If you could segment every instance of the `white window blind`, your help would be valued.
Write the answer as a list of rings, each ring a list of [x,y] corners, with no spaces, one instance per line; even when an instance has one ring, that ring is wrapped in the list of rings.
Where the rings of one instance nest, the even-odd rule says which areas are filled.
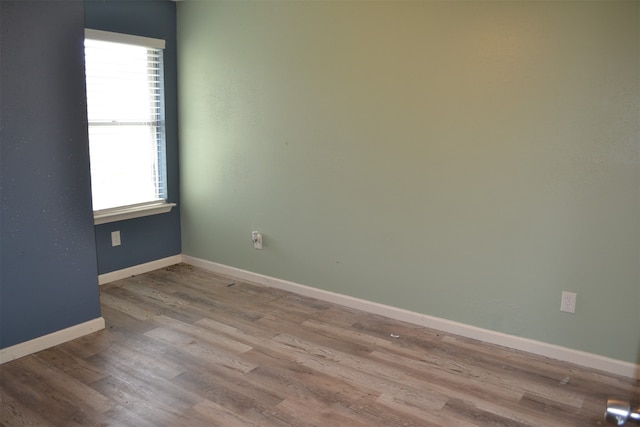
[[[165,200],[167,196],[166,185],[163,60],[164,41],[142,37],[92,30],[85,30],[85,59],[93,208],[96,211]]]

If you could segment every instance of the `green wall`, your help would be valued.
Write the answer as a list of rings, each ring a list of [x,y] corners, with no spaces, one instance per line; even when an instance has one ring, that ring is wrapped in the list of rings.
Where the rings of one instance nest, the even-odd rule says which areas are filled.
[[[178,3],[179,101],[183,252],[188,255],[324,289],[480,327],[633,362],[640,361],[640,178],[639,151],[640,2],[390,2],[187,2]],[[561,291],[577,292],[577,312],[573,315],[559,312]],[[252,229],[265,233],[265,250],[254,250],[249,240]]]

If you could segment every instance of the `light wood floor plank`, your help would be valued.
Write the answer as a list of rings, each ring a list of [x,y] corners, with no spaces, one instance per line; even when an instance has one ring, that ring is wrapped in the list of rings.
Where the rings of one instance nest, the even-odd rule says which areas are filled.
[[[600,426],[607,397],[640,399],[640,384],[634,380],[433,330],[224,276],[183,264],[107,284],[100,288],[103,314],[108,326],[104,330],[0,366],[0,426],[190,426],[364,426],[405,427],[454,426],[554,427]]]

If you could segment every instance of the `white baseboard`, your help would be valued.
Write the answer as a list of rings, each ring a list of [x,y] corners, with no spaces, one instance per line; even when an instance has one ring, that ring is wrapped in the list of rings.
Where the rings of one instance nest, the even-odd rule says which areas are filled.
[[[296,293],[302,295],[342,305],[349,307],[449,333],[466,337],[571,363],[623,376],[640,379],[640,365],[578,350],[502,333],[419,313],[311,287],[236,268],[189,256],[183,254],[182,262],[205,269],[209,271]]]
[[[182,262],[182,254],[173,256],[141,264],[107,273],[99,275],[98,278],[99,285],[101,285],[122,279],[141,274],[180,263]]]
[[[95,319],[76,325],[9,347],[0,349],[0,364],[8,362],[48,348],[52,347],[97,331],[105,328],[105,321],[103,316]]]

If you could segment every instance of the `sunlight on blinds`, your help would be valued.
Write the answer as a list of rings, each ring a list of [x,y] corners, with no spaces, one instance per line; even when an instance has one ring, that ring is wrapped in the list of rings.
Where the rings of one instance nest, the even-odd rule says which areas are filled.
[[[85,39],[85,57],[93,206],[93,210],[98,210],[166,199],[166,188],[164,174],[164,110],[162,49],[105,41]]]

